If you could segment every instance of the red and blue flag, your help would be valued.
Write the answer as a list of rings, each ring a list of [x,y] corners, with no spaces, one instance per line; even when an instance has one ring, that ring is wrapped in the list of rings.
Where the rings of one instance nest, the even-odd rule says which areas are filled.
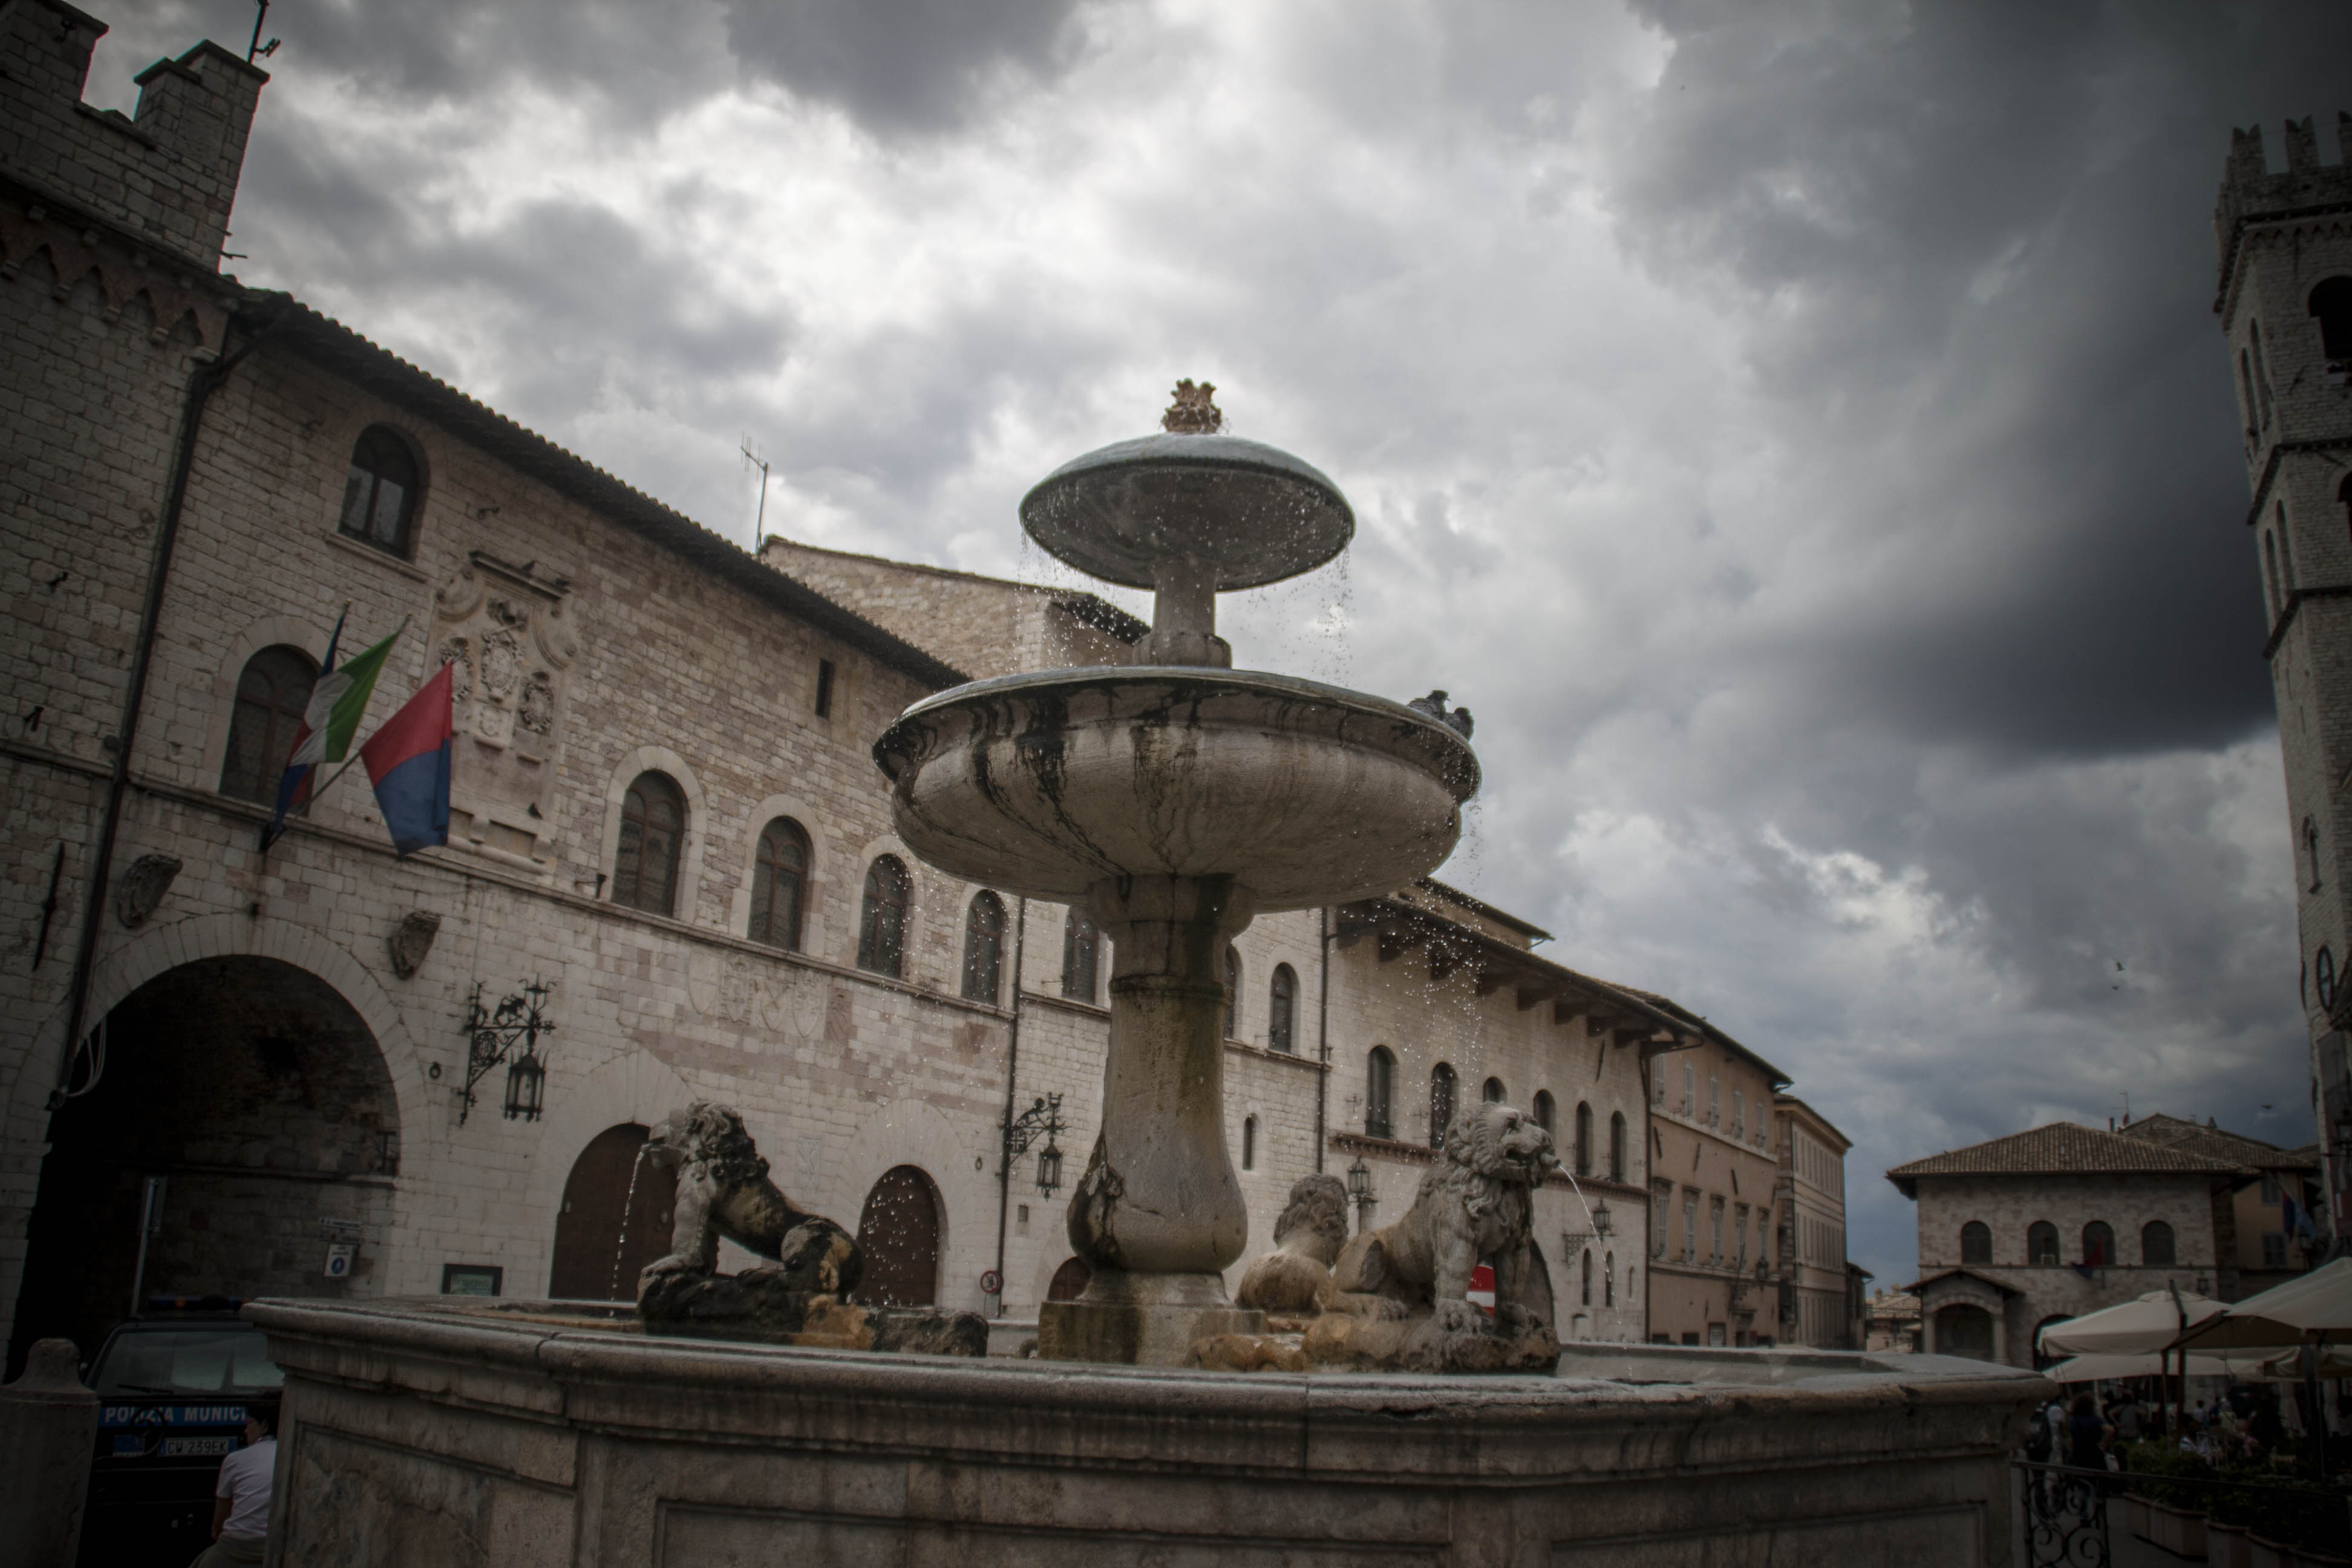
[[[425,847],[446,845],[448,839],[453,722],[452,666],[446,664],[359,749],[397,853],[404,857]]]

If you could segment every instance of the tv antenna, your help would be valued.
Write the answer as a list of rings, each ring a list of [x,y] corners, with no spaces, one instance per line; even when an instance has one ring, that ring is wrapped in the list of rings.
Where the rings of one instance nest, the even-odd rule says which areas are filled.
[[[748,464],[758,468],[762,475],[759,497],[759,507],[755,526],[753,553],[757,553],[763,537],[764,522],[764,501],[770,476],[770,463],[756,453],[747,435],[743,437],[740,450]]]
[[[281,40],[274,36],[264,44],[261,37],[270,0],[257,0],[257,11],[246,60],[249,65],[257,57],[268,58],[278,49]]]

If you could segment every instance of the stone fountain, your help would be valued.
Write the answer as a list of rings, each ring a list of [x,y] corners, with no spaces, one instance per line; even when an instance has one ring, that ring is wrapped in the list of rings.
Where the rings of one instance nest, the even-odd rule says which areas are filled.
[[[1354,517],[1337,486],[1312,467],[1272,447],[1221,434],[1210,388],[1184,382],[1159,435],[1107,447],[1067,462],[1031,490],[1020,508],[1024,526],[1045,551],[1097,578],[1155,591],[1153,623],[1130,666],[1055,670],[975,682],[915,705],[874,746],[891,784],[898,832],[915,853],[948,874],[1036,898],[1083,905],[1115,943],[1101,1132],[1067,1211],[1070,1243],[1094,1271],[1083,1297],[1041,1309],[1039,1352],[1048,1359],[1181,1365],[1197,1340],[1259,1330],[1261,1314],[1232,1306],[1221,1277],[1247,1243],[1244,1201],[1223,1141],[1222,961],[1229,942],[1260,913],[1341,903],[1408,885],[1450,854],[1479,771],[1466,741],[1451,727],[1402,703],[1296,679],[1231,668],[1230,647],[1215,634],[1215,594],[1286,580],[1328,563],[1350,542]]]
[[[1282,1312],[1352,1299],[1361,1312],[1317,1318],[1304,1352],[1259,1335],[1260,1311],[1227,1301],[1220,1276],[1246,1246],[1244,1210],[1221,1135],[1221,961],[1226,941],[1259,912],[1347,900],[1403,885],[1450,850],[1478,769],[1446,713],[1230,666],[1214,626],[1214,594],[1304,573],[1345,547],[1353,521],[1336,486],[1296,458],[1219,434],[1206,388],[1183,388],[1166,434],[1092,452],[1049,476],[1024,502],[1023,521],[1045,548],[1102,578],[1156,590],[1155,622],[1133,665],[979,681],[911,708],[877,745],[906,843],[954,874],[1089,909],[1118,942],[1102,1132],[1071,1207],[1071,1242],[1096,1268],[1085,1297],[1046,1310],[1038,1361],[935,1353],[978,1348],[952,1314],[917,1323],[840,1307],[855,1258],[838,1227],[791,1205],[721,1107],[687,1107],[664,1133],[673,1156],[703,1162],[668,1258],[647,1272],[648,1315],[571,1302],[442,1299],[252,1303],[286,1376],[271,1562],[534,1565],[835,1563],[995,1564],[1192,1563],[1700,1564],[1806,1561],[2002,1566],[2013,1562],[2009,1454],[2050,1384],[2028,1373],[1950,1357],[1583,1344],[1487,1358],[1488,1378],[1332,1367],[1479,1364],[1370,1342],[1423,1333],[1381,1299],[1384,1282],[1420,1291],[1438,1329],[1465,1310],[1455,1277],[1497,1237],[1445,1219],[1436,1176],[1397,1226],[1350,1240],[1315,1215],[1328,1191],[1297,1192],[1280,1258],[1251,1271],[1244,1295]],[[1549,1146],[1496,1106],[1465,1138],[1460,1180],[1539,1180]],[[772,1259],[748,1277],[713,1273],[719,1234]],[[1526,1319],[1548,1316],[1538,1268],[1517,1281]]]

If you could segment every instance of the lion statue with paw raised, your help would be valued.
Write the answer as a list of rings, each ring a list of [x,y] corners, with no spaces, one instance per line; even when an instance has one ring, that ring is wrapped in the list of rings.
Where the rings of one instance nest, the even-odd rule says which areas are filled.
[[[708,1275],[716,1272],[719,1240],[723,1237],[772,1261],[794,1290],[844,1297],[859,1282],[863,1258],[851,1235],[832,1219],[800,1211],[768,1177],[769,1167],[735,1110],[700,1100],[669,1115],[647,1140],[645,1158],[677,1167],[677,1182],[670,1252],[641,1271],[640,1294],[659,1277],[679,1274]]]
[[[1485,1102],[1459,1111],[1446,1131],[1439,1159],[1423,1179],[1411,1209],[1393,1225],[1351,1238],[1334,1265],[1328,1309],[1308,1331],[1304,1350],[1319,1363],[1399,1370],[1460,1371],[1548,1370],[1559,1361],[1549,1272],[1533,1234],[1532,1193],[1559,1164],[1549,1134],[1531,1118],[1506,1104]],[[1467,1298],[1474,1268],[1488,1260],[1495,1270],[1496,1303],[1492,1320]]]

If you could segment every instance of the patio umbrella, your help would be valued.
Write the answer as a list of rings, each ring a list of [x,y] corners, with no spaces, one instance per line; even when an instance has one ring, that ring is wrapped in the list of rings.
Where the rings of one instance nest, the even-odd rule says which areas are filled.
[[[2057,1383],[2074,1384],[2171,1374],[2180,1370],[2180,1356],[2153,1352],[2134,1354],[2082,1354],[2046,1368],[2041,1374]],[[2260,1354],[2231,1357],[2200,1354],[2186,1357],[2186,1376],[2226,1376],[2242,1380],[2272,1376]]]
[[[2228,1311],[2227,1304],[2194,1295],[2180,1295],[2167,1289],[2149,1292],[2135,1300],[2045,1327],[2038,1337],[2038,1349],[2044,1354],[2155,1354],[2180,1343],[2185,1330],[2196,1330]]]
[[[2231,1305],[2215,1321],[2205,1323],[2181,1342],[2184,1348],[2209,1352],[2254,1347],[2270,1348],[2314,1342],[2324,1344],[2352,1343],[2352,1258],[2341,1258],[2280,1286]]]

